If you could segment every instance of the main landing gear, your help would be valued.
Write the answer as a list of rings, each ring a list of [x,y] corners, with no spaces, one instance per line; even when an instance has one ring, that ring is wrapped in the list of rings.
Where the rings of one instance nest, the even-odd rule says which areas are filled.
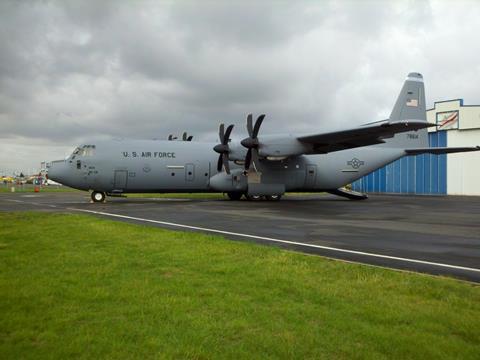
[[[104,202],[105,200],[106,194],[103,192],[97,191],[93,191],[91,194],[91,198],[93,202]]]
[[[268,201],[278,201],[281,199],[281,195],[277,194],[279,195],[263,195],[265,196],[259,195],[245,195],[247,200],[254,201],[262,200],[264,199]]]
[[[265,196],[266,200],[273,201],[279,201],[281,199],[281,195],[277,195],[279,194],[275,195],[269,195]]]
[[[263,196],[261,195],[250,195],[238,192],[227,192],[227,195],[230,200],[240,200],[243,195],[244,195],[247,200],[252,201],[257,201],[265,199],[265,200],[272,201],[278,201],[281,199],[281,195],[267,195]]]

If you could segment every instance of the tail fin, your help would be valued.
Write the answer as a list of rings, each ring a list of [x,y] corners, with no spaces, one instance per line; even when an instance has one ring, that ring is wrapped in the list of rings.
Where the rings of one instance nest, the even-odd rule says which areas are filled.
[[[426,117],[425,96],[423,78],[421,74],[417,73],[410,73],[405,81],[401,91],[390,116],[389,120],[392,121],[412,119],[426,121]]]
[[[406,79],[392,111],[389,120],[391,122],[403,120],[421,120],[426,122],[426,114],[425,95],[423,79],[422,75],[418,73],[409,73]],[[421,130],[398,134],[394,137],[386,141],[388,145],[386,146],[395,147],[409,148],[414,147],[428,147],[428,133],[426,128]]]

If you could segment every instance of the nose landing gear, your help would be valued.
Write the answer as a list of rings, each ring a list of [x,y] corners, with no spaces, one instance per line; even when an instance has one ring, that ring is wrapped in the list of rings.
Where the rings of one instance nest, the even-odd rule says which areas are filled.
[[[103,192],[97,191],[93,191],[91,194],[91,198],[93,202],[104,202],[105,200],[106,194]]]

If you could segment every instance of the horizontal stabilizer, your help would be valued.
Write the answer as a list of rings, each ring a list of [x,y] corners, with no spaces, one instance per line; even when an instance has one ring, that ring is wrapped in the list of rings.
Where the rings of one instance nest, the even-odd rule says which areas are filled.
[[[477,147],[440,147],[409,149],[404,150],[406,151],[407,155],[414,155],[427,153],[434,154],[441,154],[456,153],[463,152],[480,151],[480,146],[475,146]]]
[[[380,122],[372,123],[354,128],[343,130],[327,132],[305,136],[301,136],[297,138],[300,142],[311,144],[314,146],[314,153],[325,153],[352,148],[384,143],[383,139],[392,137],[398,133],[415,131],[437,125],[418,120],[408,120],[392,121],[386,120]]]

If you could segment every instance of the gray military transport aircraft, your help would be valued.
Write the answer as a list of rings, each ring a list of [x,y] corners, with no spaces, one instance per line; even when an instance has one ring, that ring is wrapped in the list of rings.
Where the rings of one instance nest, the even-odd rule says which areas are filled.
[[[425,153],[440,154],[480,150],[479,146],[473,147],[429,148],[427,128],[436,125],[426,122],[425,94],[422,74],[410,72],[402,88],[389,119],[368,123],[355,128],[331,130],[312,134],[297,135],[289,134],[275,135],[261,134],[260,128],[265,116],[261,114],[254,123],[251,113],[247,117],[248,136],[240,142],[232,142],[230,136],[234,126],[221,124],[219,130],[220,144],[196,142],[184,134],[183,141],[169,136],[169,140],[117,140],[90,142],[80,146],[66,159],[50,162],[48,170],[48,178],[76,189],[92,191],[91,196],[93,202],[104,202],[106,195],[148,192],[166,193],[173,192],[224,192],[233,200],[238,200],[243,196],[251,200],[262,198],[269,200],[278,200],[287,191],[305,192],[324,191],[351,199],[365,199],[366,195],[341,188],[365,175],[404,156]]]

